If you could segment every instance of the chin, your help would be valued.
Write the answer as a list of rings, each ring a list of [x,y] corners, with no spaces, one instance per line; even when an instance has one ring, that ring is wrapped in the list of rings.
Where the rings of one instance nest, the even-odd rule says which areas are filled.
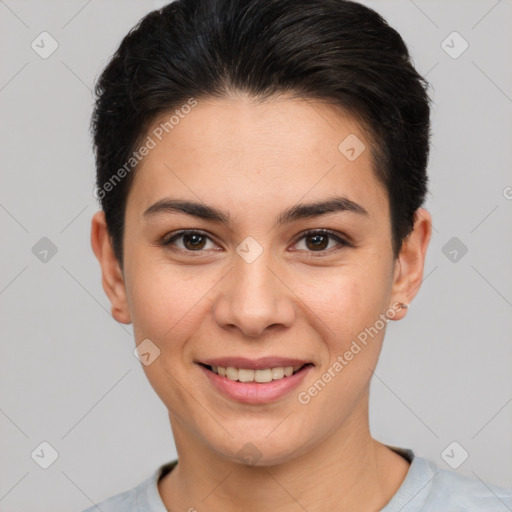
[[[266,467],[275,466],[290,462],[300,455],[308,450],[307,446],[304,439],[291,439],[286,433],[281,437],[277,435],[272,439],[274,433],[267,437],[269,431],[260,435],[235,436],[229,440],[227,445],[220,445],[212,446],[212,450],[216,452],[220,457],[247,467]]]

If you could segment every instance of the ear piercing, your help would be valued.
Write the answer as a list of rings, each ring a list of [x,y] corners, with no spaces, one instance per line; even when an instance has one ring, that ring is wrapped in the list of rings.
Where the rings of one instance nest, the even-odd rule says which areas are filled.
[[[408,305],[404,303],[400,303],[401,308],[403,309],[407,309],[408,307]]]

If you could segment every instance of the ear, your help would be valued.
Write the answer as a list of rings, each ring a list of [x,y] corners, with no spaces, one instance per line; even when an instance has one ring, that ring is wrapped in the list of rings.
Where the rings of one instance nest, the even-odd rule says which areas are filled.
[[[99,211],[92,217],[91,228],[91,246],[100,264],[102,271],[102,282],[103,288],[109,299],[112,305],[111,309],[113,318],[120,323],[129,324],[131,320],[127,299],[123,273],[113,250],[105,219],[105,215],[103,211]]]
[[[423,208],[419,208],[415,214],[415,220],[413,230],[404,241],[401,248],[395,264],[395,269],[392,293],[392,304],[402,303],[408,306],[419,290],[423,277],[424,266],[427,248],[431,237],[432,227],[432,221],[429,212]],[[403,307],[397,310],[393,319],[398,320],[406,316],[407,308]]]

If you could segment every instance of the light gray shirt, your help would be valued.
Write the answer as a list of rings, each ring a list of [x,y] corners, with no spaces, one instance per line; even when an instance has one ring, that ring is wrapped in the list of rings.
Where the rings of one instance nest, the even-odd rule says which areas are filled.
[[[462,476],[448,469],[441,469],[434,463],[424,458],[415,456],[412,450],[388,446],[411,462],[407,475],[397,492],[380,512],[512,512],[512,490],[486,484],[478,479]],[[167,512],[158,491],[157,482],[179,462],[175,460],[159,467],[151,476],[134,488],[116,495],[82,512],[143,512]]]

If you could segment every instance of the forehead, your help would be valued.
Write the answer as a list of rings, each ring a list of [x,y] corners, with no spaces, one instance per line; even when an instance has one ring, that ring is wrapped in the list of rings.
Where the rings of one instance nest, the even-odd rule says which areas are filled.
[[[194,107],[175,115],[173,111],[157,118],[147,133],[154,146],[139,164],[130,195],[138,210],[145,208],[167,194],[198,199],[209,198],[218,202],[240,202],[268,205],[269,201],[295,203],[304,198],[310,200],[325,198],[326,194],[343,194],[360,203],[373,203],[375,208],[387,208],[387,196],[373,170],[373,163],[368,140],[360,124],[352,117],[342,111],[319,101],[292,98],[284,96],[261,102],[247,96],[241,95],[220,99],[198,100]]]

